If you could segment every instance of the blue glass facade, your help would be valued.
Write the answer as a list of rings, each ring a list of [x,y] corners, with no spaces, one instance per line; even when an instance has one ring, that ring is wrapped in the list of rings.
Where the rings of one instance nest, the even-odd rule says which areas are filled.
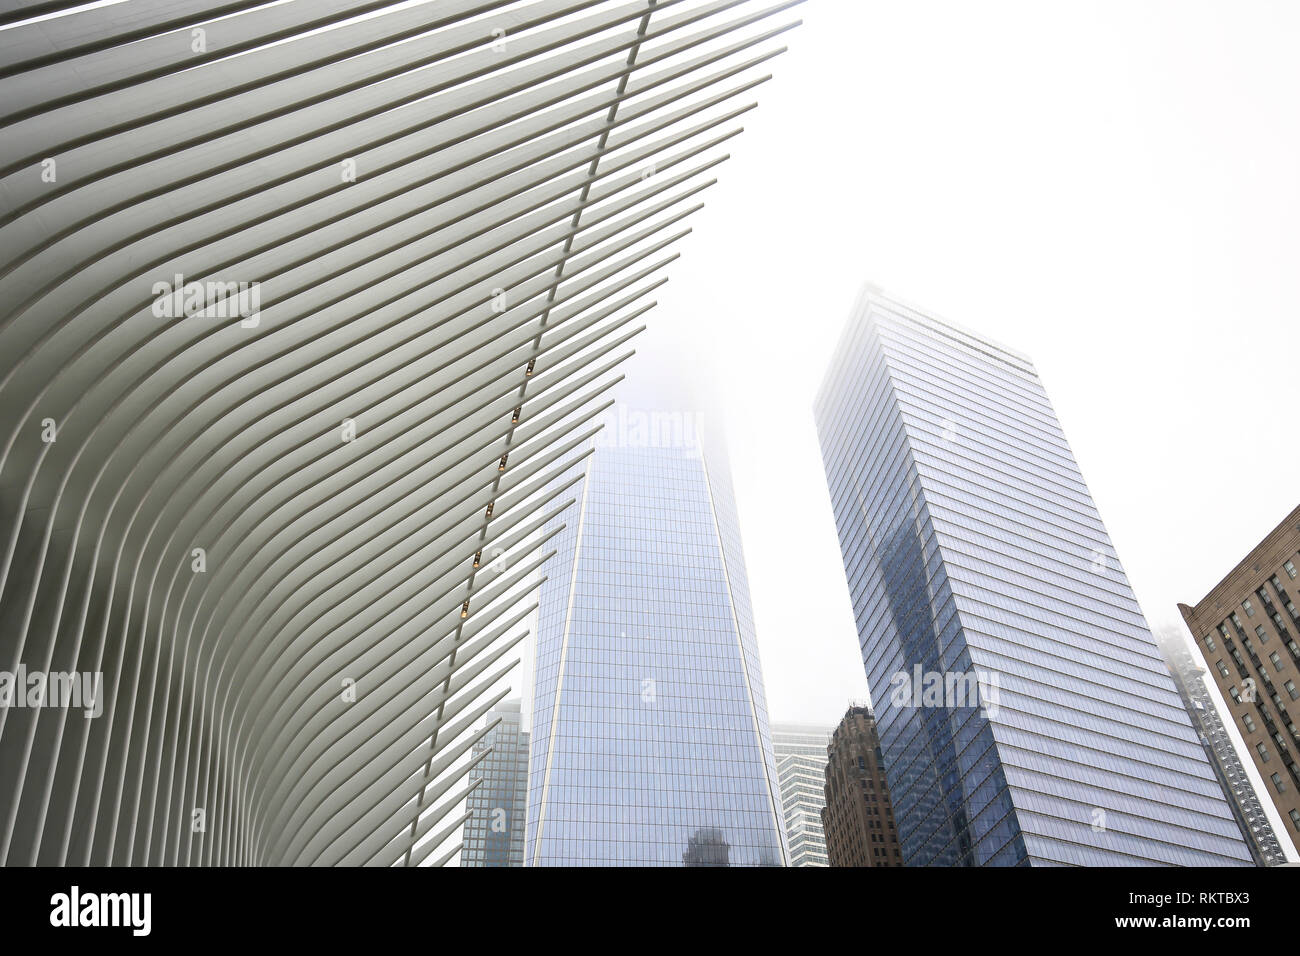
[[[478,761],[469,774],[469,781],[478,781],[478,785],[466,799],[466,809],[470,814],[463,827],[460,865],[468,867],[518,867],[523,865],[527,786],[529,735],[522,730],[519,701],[505,701],[487,715],[488,722],[497,721],[496,726],[473,745],[472,754]]]
[[[1179,699],[1037,374],[1024,356],[867,291],[844,332],[816,405],[816,422],[905,862],[911,865],[1246,865],[1251,861],[1217,781]],[[973,675],[990,688],[984,701],[908,696],[899,689],[916,675]]]
[[[587,463],[577,514],[570,510],[543,588],[536,656],[525,857],[528,865],[784,865],[787,855],[761,675],[731,484],[722,449],[702,453],[699,441],[630,441],[623,438],[598,448]]]

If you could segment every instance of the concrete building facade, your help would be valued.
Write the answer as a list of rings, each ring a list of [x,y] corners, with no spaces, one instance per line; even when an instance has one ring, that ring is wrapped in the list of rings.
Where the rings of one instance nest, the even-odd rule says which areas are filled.
[[[1300,507],[1295,509],[1215,587],[1195,605],[1179,604],[1179,608],[1245,742],[1249,754],[1265,783],[1265,791],[1284,821],[1290,842],[1300,851],[1300,735],[1296,722],[1300,709],[1300,610],[1296,602],[1300,589]]]
[[[829,865],[836,867],[873,867],[900,866],[904,864],[892,807],[875,719],[868,707],[855,705],[850,707],[833,734],[827,752],[824,787],[825,806],[822,815]]]

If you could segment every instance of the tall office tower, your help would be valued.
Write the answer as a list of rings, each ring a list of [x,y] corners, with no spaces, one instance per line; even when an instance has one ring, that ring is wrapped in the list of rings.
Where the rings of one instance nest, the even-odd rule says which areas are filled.
[[[578,510],[557,540],[559,553],[542,588],[535,670],[526,849],[526,865],[785,865],[780,802],[741,543],[725,451],[701,435],[692,413],[645,413],[622,404],[586,465]]]
[[[1028,359],[993,342],[866,290],[840,340],[815,408],[822,452],[905,861],[910,865],[1248,864],[1251,860],[1216,778],[1177,694],[1033,366]]]
[[[487,714],[487,723],[494,726],[473,745],[472,754],[475,764],[468,777],[471,784],[479,783],[466,799],[466,808],[470,815],[464,824],[460,865],[470,867],[522,867],[527,792],[528,734],[521,729],[520,701],[504,701]]]
[[[573,501],[552,479],[566,450],[583,442],[695,211],[789,27],[789,2],[690,0],[427,0],[5,2],[0,51],[0,567],[0,671],[99,677],[95,707],[0,707],[0,864],[422,865],[455,856],[468,753],[485,712],[501,699],[523,630],[512,612],[534,575],[535,529]]]
[[[1265,783],[1265,789],[1286,825],[1290,841],[1300,851],[1300,768],[1296,755],[1300,750],[1300,731],[1296,728],[1300,707],[1300,612],[1297,602],[1300,585],[1300,510],[1295,509],[1194,607],[1180,603],[1180,610],[1246,744],[1248,753]]]
[[[791,866],[828,866],[826,844],[822,821],[824,777],[831,731],[821,727],[788,724],[771,726],[772,745],[775,758]]]
[[[1227,797],[1239,829],[1257,865],[1267,866],[1285,863],[1286,858],[1260,801],[1203,679],[1205,672],[1178,633],[1156,633],[1157,643],[1169,667],[1180,696]]]
[[[870,867],[903,866],[903,859],[875,721],[867,706],[850,706],[828,743],[824,777],[824,805],[822,815],[829,866],[837,867]]]

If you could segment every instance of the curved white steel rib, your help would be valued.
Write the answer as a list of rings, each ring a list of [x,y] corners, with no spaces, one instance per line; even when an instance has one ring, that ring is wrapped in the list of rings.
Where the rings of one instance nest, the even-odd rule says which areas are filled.
[[[451,860],[478,722],[502,696],[547,553],[546,523],[572,501],[558,477],[587,445],[683,228],[763,74],[794,0],[442,0],[433,2],[130,0],[115,4],[19,3],[0,19],[0,669],[104,675],[92,718],[66,706],[0,706],[0,860],[6,864],[416,864]],[[223,304],[194,312],[169,292],[196,284]]]

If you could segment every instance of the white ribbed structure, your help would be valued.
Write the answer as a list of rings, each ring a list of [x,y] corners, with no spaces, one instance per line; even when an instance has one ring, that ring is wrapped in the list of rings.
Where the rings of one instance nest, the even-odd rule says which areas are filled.
[[[502,698],[547,549],[547,524],[572,498],[553,478],[590,436],[678,239],[742,112],[794,4],[737,0],[438,0],[434,2],[133,0],[104,5],[17,0],[0,17],[0,669],[104,675],[97,717],[66,707],[0,707],[0,860],[8,864],[439,864],[455,855],[476,722]],[[245,297],[199,311],[191,282],[220,299],[209,283],[244,283]]]

